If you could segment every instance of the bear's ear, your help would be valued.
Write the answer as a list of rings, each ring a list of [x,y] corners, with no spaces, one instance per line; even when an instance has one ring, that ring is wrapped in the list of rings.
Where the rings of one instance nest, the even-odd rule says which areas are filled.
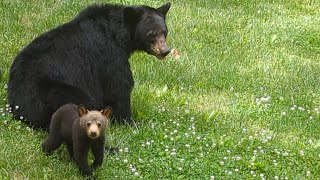
[[[84,105],[79,105],[78,108],[78,113],[80,117],[81,117],[86,114],[88,113],[88,111],[85,107]]]
[[[105,107],[103,110],[99,111],[105,116],[108,118],[110,118],[112,113],[112,108],[109,106]]]
[[[123,12],[123,15],[125,22],[131,25],[133,25],[137,24],[144,12],[142,8],[138,6],[129,6],[125,8]]]
[[[165,17],[167,13],[171,6],[171,3],[169,2],[165,4],[158,8],[157,11],[161,13],[161,15],[162,13],[164,17]]]

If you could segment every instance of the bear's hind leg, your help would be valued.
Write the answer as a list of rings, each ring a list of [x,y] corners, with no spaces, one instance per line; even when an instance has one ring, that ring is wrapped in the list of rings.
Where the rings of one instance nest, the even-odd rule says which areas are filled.
[[[49,135],[41,145],[43,152],[45,152],[47,154],[52,154],[54,150],[55,150],[60,147],[63,141],[61,136],[56,134],[57,135],[55,135],[51,133]]]

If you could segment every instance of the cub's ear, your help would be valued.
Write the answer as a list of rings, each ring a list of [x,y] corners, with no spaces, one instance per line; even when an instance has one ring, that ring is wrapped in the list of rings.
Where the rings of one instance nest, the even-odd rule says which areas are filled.
[[[81,117],[86,114],[88,113],[88,111],[85,107],[85,106],[81,104],[81,105],[78,106],[78,113],[80,117]]]
[[[171,3],[169,2],[165,4],[158,8],[157,11],[163,14],[164,18],[165,17],[171,6]]]
[[[138,6],[129,6],[125,8],[123,12],[123,15],[125,22],[131,25],[136,25],[139,21],[144,12],[143,8]]]
[[[108,118],[111,118],[112,110],[113,109],[109,106],[105,107],[103,110],[99,111],[105,116]]]

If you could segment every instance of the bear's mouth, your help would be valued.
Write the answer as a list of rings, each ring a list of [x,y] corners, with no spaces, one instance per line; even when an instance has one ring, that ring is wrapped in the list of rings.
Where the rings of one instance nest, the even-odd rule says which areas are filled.
[[[100,136],[96,135],[91,135],[90,133],[89,138],[92,139],[96,139]]]
[[[166,55],[156,54],[154,54],[154,56],[161,60],[165,59]]]

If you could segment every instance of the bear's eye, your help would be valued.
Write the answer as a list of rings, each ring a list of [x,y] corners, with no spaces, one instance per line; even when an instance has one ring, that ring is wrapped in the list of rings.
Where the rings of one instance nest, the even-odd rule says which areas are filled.
[[[102,126],[102,123],[98,122],[97,124],[99,128]]]
[[[165,37],[167,36],[168,32],[167,30],[163,29],[162,33],[163,33]]]
[[[87,127],[88,127],[92,124],[89,122],[86,123]]]
[[[155,32],[152,30],[151,30],[147,32],[147,37],[149,38],[153,38],[157,36]]]

